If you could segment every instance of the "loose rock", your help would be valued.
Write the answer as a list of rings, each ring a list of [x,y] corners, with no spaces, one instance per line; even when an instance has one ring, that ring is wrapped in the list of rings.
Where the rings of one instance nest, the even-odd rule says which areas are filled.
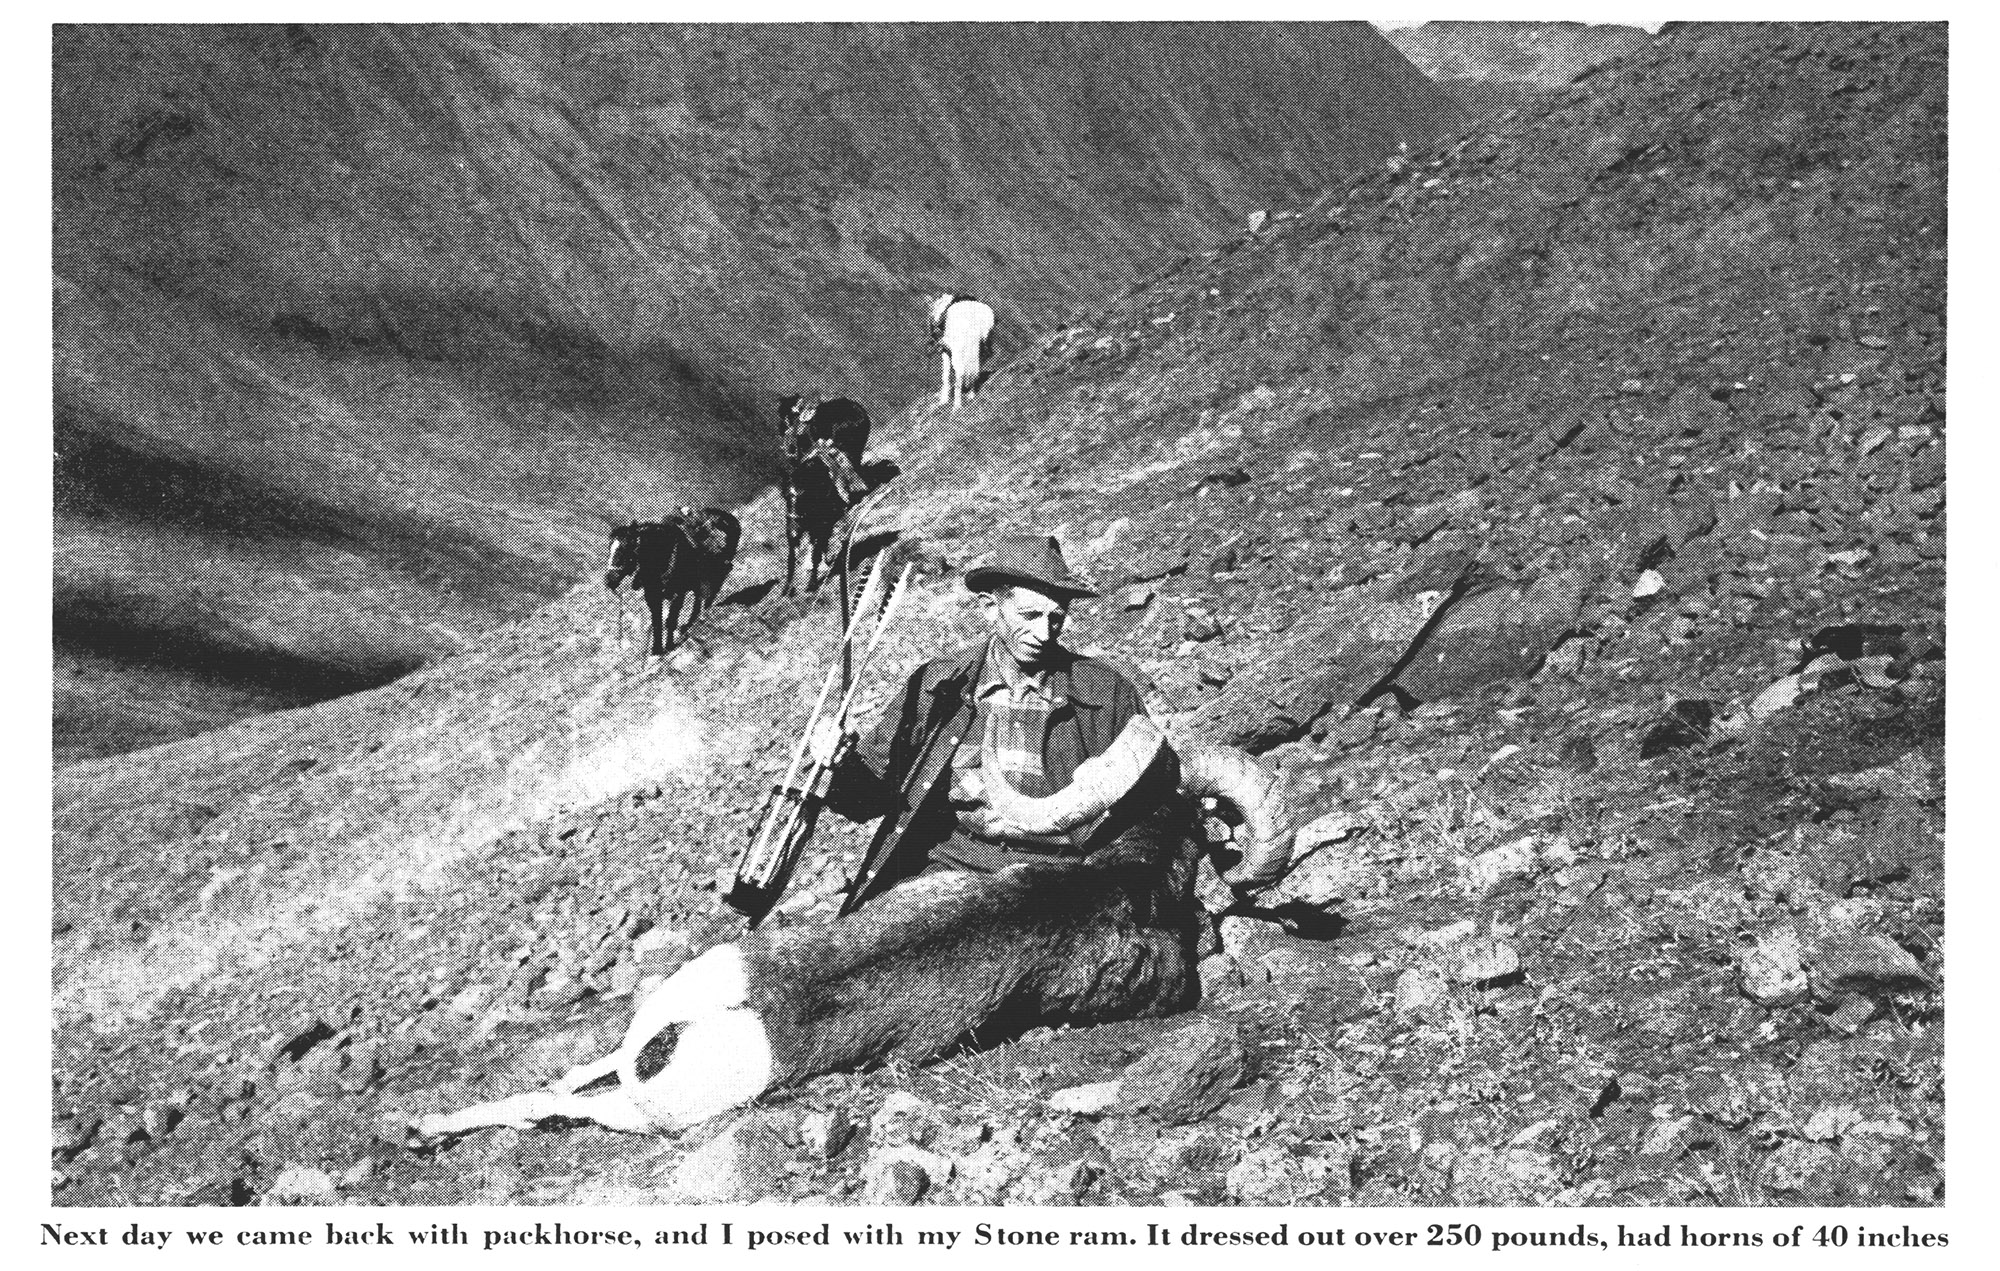
[[[1519,953],[1509,944],[1501,940],[1483,939],[1472,941],[1460,951],[1452,977],[1459,983],[1478,984],[1499,980],[1516,974],[1521,968]]]
[[[271,1206],[312,1206],[332,1204],[336,1200],[337,1188],[335,1182],[327,1173],[315,1167],[293,1164],[282,1169],[273,1184],[260,1200],[260,1204]]]
[[[1552,1158],[1544,1153],[1523,1148],[1511,1148],[1500,1151],[1473,1147],[1456,1157],[1451,1164],[1451,1193],[1454,1203],[1466,1205],[1528,1205],[1547,1204],[1561,1185],[1561,1177]]]
[[[828,1111],[809,1114],[802,1120],[800,1134],[802,1147],[812,1155],[825,1159],[836,1158],[853,1138],[858,1127],[844,1107],[837,1107]]]
[[[1251,1076],[1253,1059],[1235,1023],[1204,1016],[1166,1033],[1154,1047],[1124,1071],[1119,1105],[1129,1111],[1147,1113],[1166,1124],[1183,1124],[1200,1119],[1222,1105],[1230,1091]]]
[[[1742,989],[1747,996],[1766,1006],[1787,1005],[1804,999],[1808,987],[1801,941],[1796,930],[1788,925],[1764,933],[1755,946],[1739,955],[1739,973]]]
[[[1930,982],[1916,958],[1885,935],[1836,930],[1824,934],[1812,947],[1810,964],[1814,995],[1830,1000],[1850,991],[1880,997],[1900,991],[1928,987]]]
[[[1434,1011],[1445,1002],[1449,992],[1449,986],[1444,976],[1432,966],[1421,966],[1405,971],[1397,980],[1395,987],[1394,1010],[1399,1017],[1421,1016]]]
[[[1092,1117],[1104,1114],[1119,1103],[1123,1084],[1117,1080],[1066,1088],[1055,1092],[1048,1098],[1051,1109],[1073,1115]]]
[[[741,1117],[684,1159],[672,1176],[670,1187],[680,1198],[699,1203],[749,1202],[768,1194],[782,1183],[784,1166],[791,1156],[790,1149],[764,1117],[754,1114]]]

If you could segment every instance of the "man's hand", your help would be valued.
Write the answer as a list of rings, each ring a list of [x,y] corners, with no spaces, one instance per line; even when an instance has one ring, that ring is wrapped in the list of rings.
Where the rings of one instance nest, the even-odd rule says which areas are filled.
[[[988,804],[983,773],[978,769],[955,770],[950,796],[953,809],[962,827],[983,837],[1003,839],[1020,836],[1023,832],[1021,828],[998,813]]]
[[[810,761],[830,767],[837,765],[853,746],[857,735],[844,729],[838,719],[822,718],[814,727],[807,740],[807,756]]]

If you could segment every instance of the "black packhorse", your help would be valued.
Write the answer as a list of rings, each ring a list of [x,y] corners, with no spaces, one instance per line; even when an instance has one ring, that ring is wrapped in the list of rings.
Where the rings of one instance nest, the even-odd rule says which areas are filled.
[[[730,570],[741,533],[736,517],[717,509],[684,509],[660,521],[635,521],[611,530],[610,551],[604,574],[605,586],[614,591],[628,577],[645,598],[650,618],[650,653],[660,656],[669,651],[714,601]],[[694,597],[685,628],[680,625],[681,608],[689,596]]]
[[[779,439],[784,468],[782,485],[786,512],[787,562],[783,595],[794,595],[797,551],[801,540],[810,542],[808,592],[816,591],[833,531],[849,509],[867,493],[867,482],[859,475],[872,423],[864,407],[846,397],[822,400],[814,396],[784,396],[779,399]]]

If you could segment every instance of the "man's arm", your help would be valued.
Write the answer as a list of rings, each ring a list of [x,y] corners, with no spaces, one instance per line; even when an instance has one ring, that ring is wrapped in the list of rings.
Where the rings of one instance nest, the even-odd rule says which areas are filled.
[[[898,743],[913,732],[915,706],[921,696],[921,666],[910,678],[869,730],[859,735],[839,730],[832,720],[825,720],[808,745],[814,758],[834,758],[824,805],[844,818],[861,823],[889,812],[897,796],[900,750],[907,747]]]

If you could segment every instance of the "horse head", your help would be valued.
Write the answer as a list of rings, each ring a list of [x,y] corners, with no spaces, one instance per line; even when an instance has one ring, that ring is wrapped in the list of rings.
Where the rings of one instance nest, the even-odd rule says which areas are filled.
[[[811,423],[824,399],[816,393],[801,395],[789,395],[780,397],[780,420],[779,427],[781,452],[788,462],[796,464],[807,457],[814,439]]]
[[[614,527],[610,533],[610,549],[604,572],[604,580],[607,588],[615,591],[619,584],[636,570],[638,552],[639,524],[635,521],[624,525]]]
[[[803,403],[806,399],[799,395],[780,396],[778,431],[780,452],[788,463],[795,464],[802,459],[810,443],[811,433],[801,416]]]

